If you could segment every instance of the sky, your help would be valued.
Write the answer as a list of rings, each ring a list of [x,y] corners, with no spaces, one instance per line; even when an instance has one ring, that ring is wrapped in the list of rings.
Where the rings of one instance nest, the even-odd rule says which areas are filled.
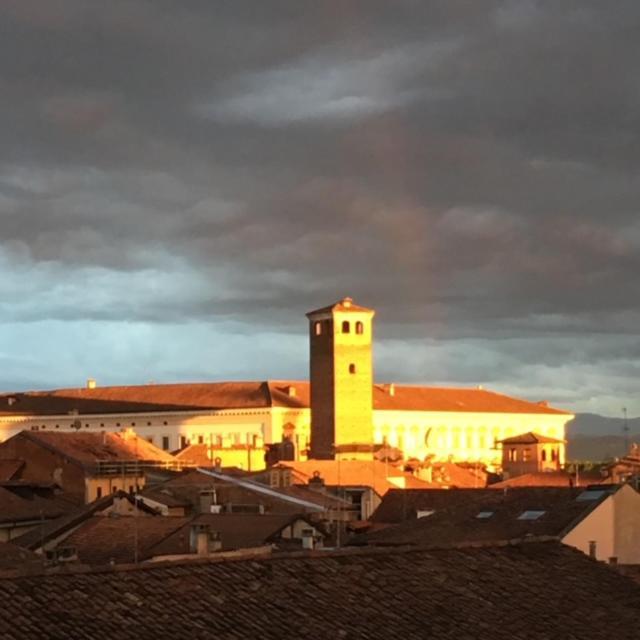
[[[202,0],[2,0],[0,14],[0,390],[82,387],[90,376],[101,385],[239,379],[305,379],[308,375],[307,312],[347,296],[376,310],[374,361],[377,381],[487,388],[568,409],[615,416],[640,414],[640,74],[640,4],[633,0],[494,1],[488,0],[221,2]]]

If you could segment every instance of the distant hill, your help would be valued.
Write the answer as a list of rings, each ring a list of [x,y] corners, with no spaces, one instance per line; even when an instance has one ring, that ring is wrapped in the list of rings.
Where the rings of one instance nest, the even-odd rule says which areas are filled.
[[[627,452],[625,444],[624,419],[606,417],[595,414],[586,413],[576,414],[575,418],[567,424],[566,436],[568,441],[567,450],[567,457],[568,461],[580,460],[603,461],[622,456]],[[640,418],[629,418],[627,422],[629,429],[628,442],[640,442]]]

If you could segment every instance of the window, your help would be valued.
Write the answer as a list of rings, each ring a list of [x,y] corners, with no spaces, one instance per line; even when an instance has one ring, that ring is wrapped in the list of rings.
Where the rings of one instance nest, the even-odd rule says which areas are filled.
[[[522,461],[527,462],[531,460],[531,449],[529,448],[524,448],[522,454]]]
[[[169,437],[167,436],[163,436],[162,439],[162,447],[164,451],[169,450]]]
[[[350,363],[352,364],[349,364],[349,373],[351,374],[355,374],[356,372],[356,366],[354,363]]]
[[[184,436],[180,436],[180,448],[185,448],[188,444],[188,439]]]
[[[492,511],[481,511],[476,515],[476,519],[478,519],[485,520],[490,518],[495,513]]]
[[[542,449],[541,456],[541,460],[544,462],[546,462],[547,458],[547,453],[545,449]]]
[[[557,459],[557,451],[556,449],[552,449],[551,452],[551,460],[555,462]]]
[[[350,322],[345,320],[345,321],[342,322],[342,333],[345,334],[349,334],[350,332]]]
[[[364,326],[362,322],[361,321],[357,321],[359,322],[356,322],[356,334],[361,335],[364,333]]]
[[[148,442],[152,444],[153,444],[154,440],[153,436],[148,436],[147,439]]]
[[[197,440],[198,444],[204,444],[204,437],[203,435],[199,435]]]
[[[97,487],[96,492],[96,499],[100,499],[102,496],[102,487]]]
[[[425,509],[417,509],[416,512],[416,518],[419,519],[425,517],[427,517],[435,513],[435,510]]]
[[[322,334],[322,322],[318,321],[317,320],[314,324],[314,332],[316,336],[318,336]]]
[[[544,510],[526,510],[520,514],[517,519],[520,520],[537,520],[546,513]]]

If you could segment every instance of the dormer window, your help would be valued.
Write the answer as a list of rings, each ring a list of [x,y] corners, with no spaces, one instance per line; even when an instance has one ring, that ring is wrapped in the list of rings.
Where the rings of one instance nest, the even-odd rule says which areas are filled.
[[[350,332],[350,322],[346,320],[342,322],[342,333],[345,334],[349,334]]]

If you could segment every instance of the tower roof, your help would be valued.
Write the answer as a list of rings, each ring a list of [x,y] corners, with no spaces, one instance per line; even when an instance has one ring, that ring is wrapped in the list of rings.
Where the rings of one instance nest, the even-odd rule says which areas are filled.
[[[345,297],[333,304],[325,307],[308,312],[306,317],[311,317],[317,315],[338,312],[357,312],[362,313],[362,312],[374,314],[374,310],[364,307],[358,305],[353,302],[352,298],[348,297]]]

